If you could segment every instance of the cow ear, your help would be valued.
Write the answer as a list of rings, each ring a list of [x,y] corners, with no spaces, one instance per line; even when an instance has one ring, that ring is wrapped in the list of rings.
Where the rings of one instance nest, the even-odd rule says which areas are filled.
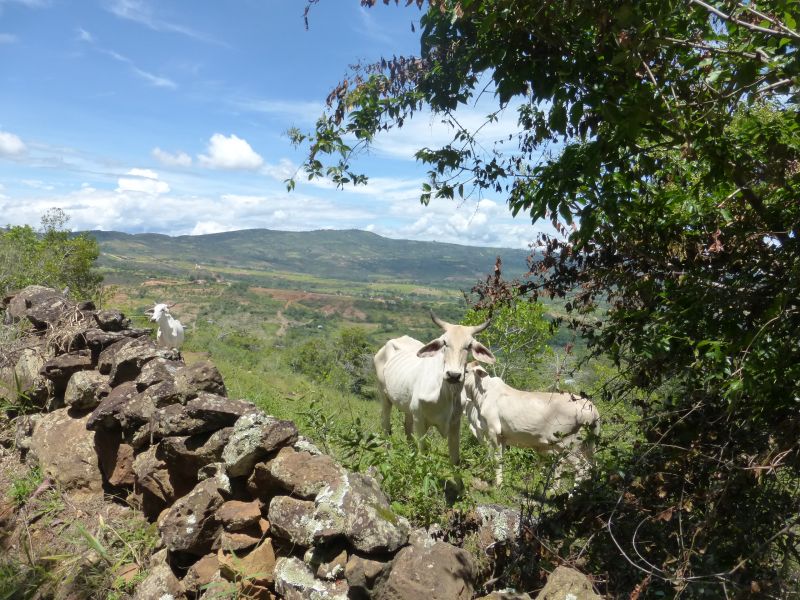
[[[472,353],[474,358],[479,361],[489,364],[494,364],[496,359],[490,350],[479,342],[473,341],[471,348]]]
[[[488,376],[489,374],[486,370],[479,366],[474,367],[474,373],[480,377],[481,378]]]
[[[417,355],[419,357],[432,357],[441,350],[444,346],[444,342],[440,339],[435,339],[418,350]]]

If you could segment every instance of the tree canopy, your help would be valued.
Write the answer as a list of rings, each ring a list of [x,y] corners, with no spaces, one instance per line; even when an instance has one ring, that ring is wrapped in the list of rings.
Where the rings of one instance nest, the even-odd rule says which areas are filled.
[[[84,234],[74,235],[66,228],[69,218],[61,209],[55,208],[48,211],[42,216],[40,229],[36,231],[30,226],[9,226],[4,230],[0,229],[0,292],[5,293],[35,284],[51,287],[60,290],[67,288],[70,296],[81,299],[96,298],[103,278],[93,266],[99,255],[99,247],[96,240]]]
[[[328,95],[328,108],[312,132],[291,131],[294,142],[307,145],[306,176],[330,178],[340,186],[366,182],[355,159],[381,131],[398,128],[420,111],[431,111],[453,127],[453,141],[440,148],[419,148],[415,157],[429,168],[420,200],[488,194],[504,197],[512,214],[551,222],[561,235],[538,237],[533,276],[513,286],[481,285],[476,306],[488,307],[517,293],[566,297],[570,324],[585,335],[594,354],[611,356],[621,372],[606,388],[608,396],[636,403],[646,424],[646,442],[597,496],[593,508],[573,519],[573,534],[590,536],[596,557],[614,556],[606,591],[627,595],[651,585],[660,594],[679,592],[720,598],[722,592],[783,594],[800,560],[797,544],[800,520],[800,240],[799,1],[791,0],[753,2],[686,0],[523,2],[513,0],[415,0],[419,8],[420,54],[359,65]],[[516,110],[519,124],[512,144],[488,148],[458,121],[457,109],[491,93],[498,110]],[[572,557],[570,547],[560,546],[561,559]]]

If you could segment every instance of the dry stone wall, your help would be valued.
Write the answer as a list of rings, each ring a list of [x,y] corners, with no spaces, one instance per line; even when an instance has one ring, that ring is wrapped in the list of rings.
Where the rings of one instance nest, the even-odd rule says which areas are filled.
[[[0,346],[0,397],[21,399],[27,409],[15,419],[14,439],[0,439],[0,444],[17,449],[37,461],[44,473],[68,494],[117,498],[139,508],[149,521],[157,523],[161,543],[132,598],[137,599],[283,598],[290,599],[465,600],[473,597],[477,579],[490,577],[469,552],[433,537],[423,529],[412,530],[407,520],[395,514],[377,482],[367,474],[351,473],[300,435],[294,423],[267,415],[247,400],[229,398],[220,372],[208,360],[187,365],[177,351],[155,347],[150,330],[137,328],[118,310],[97,310],[91,302],[72,303],[50,288],[32,286],[3,299],[5,329],[20,335],[5,335]],[[481,546],[499,548],[513,539],[519,522],[514,511],[489,506],[477,509]],[[546,598],[570,597],[595,598],[587,579],[572,570],[573,584],[559,571],[559,587]],[[527,594],[495,592],[486,598],[529,599]]]
[[[348,471],[300,435],[294,423],[267,415],[247,400],[228,398],[220,372],[208,361],[186,365],[178,352],[155,347],[148,330],[134,328],[120,311],[98,310],[90,303],[73,304],[52,289],[33,286],[3,300],[7,323],[30,330],[17,345],[9,344],[0,357],[0,393],[35,404],[41,412],[17,419],[16,443],[38,461],[44,473],[72,494],[111,494],[138,506],[158,527],[163,548],[155,557],[147,578],[137,587],[136,598],[214,598],[218,584],[238,586],[238,593],[251,598],[420,598],[472,598],[477,569],[465,551],[413,531],[406,520],[395,514],[373,477]]]

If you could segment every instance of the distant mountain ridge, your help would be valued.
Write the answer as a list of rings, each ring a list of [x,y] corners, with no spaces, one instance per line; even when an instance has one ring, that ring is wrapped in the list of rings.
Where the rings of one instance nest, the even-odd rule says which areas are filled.
[[[248,229],[214,234],[173,237],[149,233],[132,234],[110,231],[88,231],[97,240],[101,250],[100,265],[115,269],[126,268],[125,262],[150,265],[155,271],[173,272],[178,264],[191,262],[210,267],[242,268],[260,271],[277,271],[303,273],[325,278],[355,281],[373,281],[390,279],[448,286],[474,282],[492,272],[497,255],[503,259],[504,277],[514,278],[527,272],[527,250],[464,246],[456,244],[392,239],[362,230],[321,230],[305,232],[294,232],[260,229]]]

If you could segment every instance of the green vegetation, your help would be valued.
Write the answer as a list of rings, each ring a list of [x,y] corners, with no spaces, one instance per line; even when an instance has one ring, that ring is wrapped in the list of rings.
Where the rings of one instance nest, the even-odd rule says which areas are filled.
[[[18,507],[23,506],[28,500],[44,479],[43,475],[38,467],[34,467],[22,476],[12,480],[10,489],[8,495],[11,501]]]
[[[797,0],[771,0],[757,3],[688,1],[528,3],[511,0],[448,0],[428,3],[420,19],[420,55],[359,64],[329,96],[328,109],[311,133],[289,132],[296,143],[307,144],[306,176],[328,176],[341,185],[365,182],[354,157],[382,131],[398,128],[419,112],[430,111],[453,127],[453,140],[440,148],[421,148],[415,156],[430,169],[419,199],[464,197],[488,191],[507,194],[511,212],[552,223],[559,235],[540,237],[542,252],[533,266],[533,278],[516,286],[490,280],[476,291],[480,309],[502,306],[520,294],[564,299],[564,322],[585,339],[592,356],[611,361],[618,372],[605,380],[602,396],[624,401],[640,413],[644,436],[636,452],[623,456],[593,492],[593,501],[576,515],[574,504],[534,526],[546,549],[541,562],[581,559],[589,571],[608,573],[605,591],[618,596],[728,597],[751,594],[784,597],[800,587],[797,539],[800,508],[800,426],[797,415],[800,392],[800,228],[800,141]],[[465,129],[453,111],[493,92],[497,110],[485,119],[492,123],[500,110],[517,110],[517,146],[487,144],[474,129]],[[587,540],[579,549],[565,544],[565,539]]]
[[[66,228],[69,218],[61,209],[55,208],[42,215],[40,231],[35,231],[29,226],[10,226],[0,232],[0,294],[34,284],[47,286],[60,290],[68,287],[70,296],[83,299],[97,299],[102,278],[93,265],[99,254],[97,242],[86,234],[72,235]]]
[[[420,285],[454,289],[471,286],[493,264],[498,253],[502,254],[511,274],[520,275],[526,271],[526,251],[509,249],[475,248],[450,244],[388,239],[366,231],[340,231],[288,232],[255,229],[207,235],[172,237],[154,234],[127,234],[115,232],[89,232],[100,244],[102,254],[98,263],[109,275],[120,276],[173,278],[177,276],[207,281],[234,280],[257,286],[336,292],[341,289],[341,281],[357,282],[361,288],[373,294],[389,291],[392,295],[413,293]]]

